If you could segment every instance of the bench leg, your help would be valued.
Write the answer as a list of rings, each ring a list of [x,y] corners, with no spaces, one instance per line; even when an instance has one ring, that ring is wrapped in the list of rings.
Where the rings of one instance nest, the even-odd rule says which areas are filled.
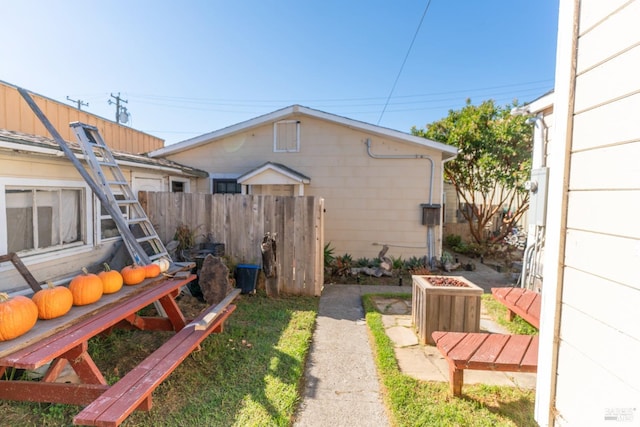
[[[449,376],[450,388],[452,395],[457,397],[461,396],[462,392],[462,388],[464,380],[464,370],[457,368],[453,362],[449,360]]]
[[[508,309],[506,315],[506,319],[508,322],[512,322],[514,319],[516,314],[512,310]]]

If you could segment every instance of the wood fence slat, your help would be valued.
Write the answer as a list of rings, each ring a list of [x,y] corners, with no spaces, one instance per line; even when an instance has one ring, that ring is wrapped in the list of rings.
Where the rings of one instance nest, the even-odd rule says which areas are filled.
[[[324,200],[316,197],[288,197],[268,195],[214,194],[194,193],[140,192],[140,199],[148,216],[162,240],[166,243],[173,239],[178,226],[187,225],[194,231],[197,243],[205,242],[208,238],[214,242],[225,244],[225,253],[237,263],[248,263],[261,265],[261,254],[260,245],[266,232],[276,235],[276,259],[278,266],[278,290],[283,293],[297,295],[320,295],[322,289],[324,274],[323,252],[324,248]]]

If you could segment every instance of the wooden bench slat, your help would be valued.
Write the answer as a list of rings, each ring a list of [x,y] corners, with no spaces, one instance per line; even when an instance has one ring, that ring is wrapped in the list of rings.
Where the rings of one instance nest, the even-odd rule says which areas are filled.
[[[492,288],[492,294],[494,298],[506,306],[509,311],[518,315],[533,326],[539,329],[540,319],[541,295],[537,292],[531,291],[523,288],[506,287],[502,288]]]
[[[496,365],[500,365],[505,370],[509,369],[510,370],[518,371],[520,368],[522,360],[528,348],[532,338],[532,336],[524,335],[509,335],[509,340],[498,357],[495,362]]]
[[[489,334],[483,333],[467,333],[463,339],[453,348],[449,351],[447,356],[453,360],[457,366],[465,366],[470,358],[474,355],[477,350],[489,336]]]
[[[89,405],[74,418],[74,424],[104,426],[117,426],[147,399],[159,384],[170,375],[173,371],[205,338],[222,325],[235,309],[235,305],[228,305],[225,309],[221,310],[217,318],[208,325],[206,329],[196,330],[195,324],[206,316],[207,312],[201,313],[191,324],[184,328],[160,347],[101,396]]]
[[[509,340],[508,335],[498,334],[491,334],[482,344],[468,361],[468,366],[478,366],[478,370],[482,364],[486,364],[490,366],[494,365],[496,360]]]
[[[535,335],[532,339],[528,348],[522,360],[521,365],[521,370],[526,371],[533,372],[537,372],[538,355],[539,341],[539,335]]]

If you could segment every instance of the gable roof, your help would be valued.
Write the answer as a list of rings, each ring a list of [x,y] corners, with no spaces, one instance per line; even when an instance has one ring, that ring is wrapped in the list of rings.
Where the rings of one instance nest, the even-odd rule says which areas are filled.
[[[217,139],[225,137],[263,125],[281,120],[294,115],[301,115],[321,119],[351,128],[421,146],[435,149],[442,152],[445,159],[455,157],[457,149],[452,146],[388,128],[383,127],[355,120],[295,104],[255,118],[208,133],[153,151],[147,154],[152,157],[166,156],[203,145]]]
[[[282,164],[274,162],[267,162],[262,165],[247,172],[237,178],[238,183],[243,183],[260,174],[266,171],[271,171],[277,174],[299,183],[308,184],[310,183],[310,178]]]
[[[29,153],[37,153],[54,156],[67,158],[61,148],[55,140],[42,136],[27,134],[21,132],[4,129],[0,129],[0,150],[17,150]],[[179,173],[196,177],[209,177],[208,172],[180,164],[167,159],[157,158],[151,158],[147,156],[123,152],[115,150],[111,150],[114,157],[120,165],[133,166],[144,168],[157,169],[161,169],[168,172]],[[78,144],[74,142],[67,142],[67,144],[78,158],[83,158],[82,150]]]

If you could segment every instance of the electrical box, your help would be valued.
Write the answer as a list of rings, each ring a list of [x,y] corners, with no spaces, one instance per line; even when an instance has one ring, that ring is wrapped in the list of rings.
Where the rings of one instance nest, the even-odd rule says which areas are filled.
[[[527,186],[530,192],[529,207],[529,224],[533,224],[537,226],[546,226],[546,220],[547,194],[548,182],[549,168],[543,167],[531,171],[531,180],[527,182]]]
[[[441,215],[441,205],[437,204],[420,204],[421,211],[422,225],[433,226],[440,225]]]

